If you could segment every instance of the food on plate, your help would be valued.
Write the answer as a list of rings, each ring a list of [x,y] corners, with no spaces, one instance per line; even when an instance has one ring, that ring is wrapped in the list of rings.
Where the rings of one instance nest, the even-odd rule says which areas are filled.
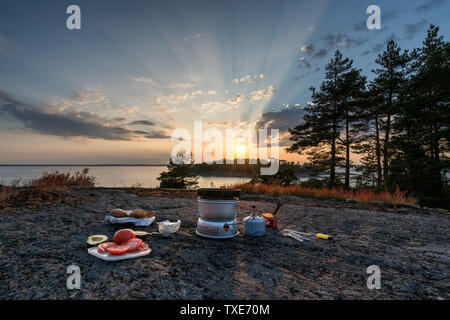
[[[128,217],[128,213],[124,210],[120,209],[114,209],[110,211],[110,215],[116,218],[119,218]]]
[[[108,253],[114,255],[121,255],[129,252],[144,251],[150,248],[140,239],[136,238],[132,238],[120,244],[117,244],[113,242],[106,242],[99,244],[97,248],[99,253]]]
[[[131,252],[138,251],[142,245],[143,241],[140,239],[136,238],[132,238],[132,239],[126,241],[121,244],[121,246],[123,246],[127,247],[127,252]]]
[[[151,211],[147,211],[147,218],[150,218],[155,216],[155,211],[153,210]]]
[[[93,235],[88,237],[87,242],[90,245],[97,245],[108,240],[108,237],[105,235]]]
[[[128,252],[128,248],[127,246],[119,245],[114,245],[116,246],[112,246],[107,249],[108,253],[112,254],[113,255],[121,255]]]
[[[102,253],[106,253],[108,252],[108,248],[116,247],[117,245],[113,242],[106,242],[102,243],[97,246],[98,250],[98,252]]]
[[[114,243],[119,245],[128,240],[135,238],[135,234],[133,230],[129,229],[120,229],[114,234],[113,239]]]
[[[145,210],[139,209],[138,209],[131,211],[129,215],[130,217],[139,218],[146,218],[147,216],[147,212]]]

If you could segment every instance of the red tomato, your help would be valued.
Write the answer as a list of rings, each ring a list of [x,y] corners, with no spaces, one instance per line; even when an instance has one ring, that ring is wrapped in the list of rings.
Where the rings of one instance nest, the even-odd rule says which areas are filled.
[[[110,247],[107,250],[110,254],[115,255],[119,255],[123,254],[127,252],[128,248],[127,246],[118,245],[114,245],[116,246]]]
[[[127,252],[131,252],[138,251],[142,244],[143,243],[141,239],[136,238],[132,238],[132,239],[126,241],[121,244],[121,246],[125,246],[129,248],[128,249]]]
[[[107,242],[99,244],[97,248],[98,248],[98,252],[101,253],[106,253],[108,248],[114,246],[115,246],[117,245],[113,242]]]
[[[148,245],[143,242],[141,246],[140,246],[138,250],[140,251],[144,251],[148,249],[149,249]]]
[[[129,229],[122,229],[120,230],[119,230],[114,234],[113,239],[114,243],[119,244],[121,244],[126,241],[130,239],[135,238],[135,234],[133,230]]]

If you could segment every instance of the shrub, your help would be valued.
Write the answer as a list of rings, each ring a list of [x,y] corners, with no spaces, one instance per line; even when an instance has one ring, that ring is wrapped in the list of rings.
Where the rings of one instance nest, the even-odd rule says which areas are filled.
[[[323,187],[321,188],[313,188],[300,186],[296,185],[292,186],[284,186],[276,185],[258,184],[245,183],[228,186],[231,188],[241,189],[244,193],[253,194],[281,195],[316,198],[329,199],[352,199],[359,202],[376,203],[399,204],[403,203],[408,204],[416,204],[417,202],[416,198],[406,196],[407,191],[402,191],[397,187],[394,193],[386,192],[375,192],[371,190],[344,190],[344,187],[331,189]]]

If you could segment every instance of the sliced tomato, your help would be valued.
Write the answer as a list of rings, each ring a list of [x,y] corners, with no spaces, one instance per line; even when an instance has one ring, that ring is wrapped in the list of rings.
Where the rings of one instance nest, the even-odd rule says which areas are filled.
[[[131,252],[138,251],[143,242],[142,241],[141,239],[136,238],[132,238],[122,243],[121,246],[125,246],[128,248],[127,252]]]
[[[100,253],[104,253],[108,252],[107,249],[111,247],[118,246],[113,242],[106,242],[99,244],[97,248],[98,248],[98,252]]]
[[[148,249],[149,249],[148,245],[143,242],[141,246],[140,246],[138,250],[140,251],[144,251]]]
[[[127,252],[128,248],[127,246],[120,245],[116,245],[108,248],[107,249],[108,252],[113,255],[119,255],[123,254]]]

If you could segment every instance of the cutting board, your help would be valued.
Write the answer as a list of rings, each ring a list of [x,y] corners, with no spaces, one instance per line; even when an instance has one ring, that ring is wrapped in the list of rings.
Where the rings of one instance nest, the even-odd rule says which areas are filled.
[[[96,257],[106,261],[116,261],[128,259],[136,258],[148,255],[152,252],[151,248],[148,249],[143,251],[139,251],[127,253],[120,255],[113,255],[109,253],[99,253],[97,247],[92,247],[88,249],[88,253]]]

